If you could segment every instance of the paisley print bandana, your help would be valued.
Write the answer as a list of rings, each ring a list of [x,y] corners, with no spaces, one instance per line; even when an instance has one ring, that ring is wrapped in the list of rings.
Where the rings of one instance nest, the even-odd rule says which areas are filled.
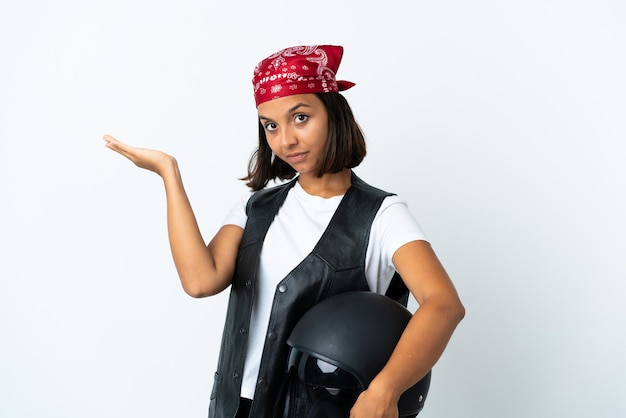
[[[343,47],[331,45],[314,45],[312,46],[295,46],[284,49],[273,54],[262,61],[255,67],[252,81],[254,88],[255,101],[257,106],[265,101],[296,94],[335,92],[349,89],[356,84],[348,81],[336,80],[336,74],[343,55]]]

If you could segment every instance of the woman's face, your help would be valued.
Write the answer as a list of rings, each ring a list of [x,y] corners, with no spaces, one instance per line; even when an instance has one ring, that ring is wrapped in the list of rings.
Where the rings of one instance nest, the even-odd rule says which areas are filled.
[[[277,157],[286,162],[301,175],[311,174],[316,175],[319,167],[325,156],[325,148],[328,137],[328,115],[325,107],[315,94],[302,94],[289,96],[264,102],[257,107],[260,121],[264,128],[269,147]]]

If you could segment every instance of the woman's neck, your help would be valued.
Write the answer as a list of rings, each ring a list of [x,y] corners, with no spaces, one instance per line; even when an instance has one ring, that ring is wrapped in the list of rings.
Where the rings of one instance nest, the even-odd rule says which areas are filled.
[[[339,173],[325,174],[321,177],[317,177],[314,175],[299,176],[298,181],[300,185],[308,194],[325,198],[343,195],[351,185],[351,169],[345,169]]]

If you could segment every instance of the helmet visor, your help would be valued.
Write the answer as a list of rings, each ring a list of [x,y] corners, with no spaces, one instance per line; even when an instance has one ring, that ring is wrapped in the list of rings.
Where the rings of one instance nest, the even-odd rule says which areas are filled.
[[[302,353],[297,364],[298,374],[301,381],[310,385],[327,388],[327,389],[348,390],[361,391],[361,387],[357,379],[350,373],[333,364],[314,356]]]

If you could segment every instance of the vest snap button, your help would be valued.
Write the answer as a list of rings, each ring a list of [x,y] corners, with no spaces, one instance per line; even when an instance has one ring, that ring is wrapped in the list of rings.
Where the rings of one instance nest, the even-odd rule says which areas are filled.
[[[277,338],[277,334],[275,332],[271,332],[268,334],[268,338],[272,341],[275,341]]]
[[[283,284],[281,284],[278,288],[279,292],[284,293],[287,291],[287,286]]]
[[[239,373],[235,372],[233,375],[233,379],[238,380],[240,376]]]
[[[252,283],[251,280],[247,280],[245,283],[246,288],[247,287],[250,287]]]
[[[247,333],[247,329],[243,328],[241,328],[240,331],[241,334],[245,334]]]
[[[260,379],[258,382],[258,387],[263,388],[265,388],[267,385],[267,380],[265,379]]]

